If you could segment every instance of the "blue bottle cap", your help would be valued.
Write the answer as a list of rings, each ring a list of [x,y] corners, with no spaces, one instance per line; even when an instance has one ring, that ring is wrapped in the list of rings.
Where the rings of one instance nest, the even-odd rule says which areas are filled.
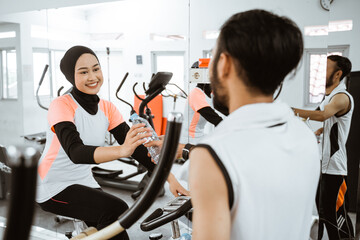
[[[138,115],[137,113],[133,113],[130,117],[130,121],[132,121],[140,117]]]

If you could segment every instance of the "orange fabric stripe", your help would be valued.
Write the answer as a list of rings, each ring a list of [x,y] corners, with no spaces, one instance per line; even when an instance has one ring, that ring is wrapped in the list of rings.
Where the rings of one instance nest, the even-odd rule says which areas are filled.
[[[52,138],[50,147],[47,153],[40,164],[38,168],[38,172],[41,179],[43,180],[46,176],[52,165],[58,154],[60,147],[60,143],[56,135],[53,135],[53,138]]]
[[[210,107],[209,103],[206,101],[206,97],[204,92],[200,89],[196,87],[190,92],[188,99],[189,104],[192,109],[196,112],[201,109],[205,107]]]
[[[77,105],[70,95],[66,94],[68,95],[65,95],[63,96],[71,106],[75,111],[78,107]]]
[[[336,206],[336,210],[337,212],[339,208],[343,205],[344,201],[345,194],[347,190],[347,188],[345,180],[343,180],[343,182],[341,186],[340,187],[337,200]]]
[[[200,118],[200,114],[197,112],[195,112],[195,113],[190,124],[189,129],[189,135],[193,138],[195,138],[195,135],[196,127],[198,123]]]
[[[109,131],[116,127],[120,124],[124,122],[124,121],[123,117],[118,110],[115,105],[108,101],[101,99],[99,104],[100,108],[100,109],[105,115],[108,119],[109,123],[108,130]]]
[[[74,115],[76,110],[78,106],[77,105],[71,97],[70,95],[66,95],[59,97],[52,101],[49,108],[48,115],[48,122],[50,126],[52,131],[55,133],[53,126],[58,123],[60,122],[67,121],[74,122]]]

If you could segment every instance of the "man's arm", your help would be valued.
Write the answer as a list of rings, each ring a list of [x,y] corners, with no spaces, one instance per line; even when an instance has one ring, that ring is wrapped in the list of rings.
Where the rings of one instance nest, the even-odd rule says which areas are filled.
[[[305,110],[294,108],[293,109],[295,115],[298,115],[303,118],[310,118],[310,120],[320,121],[322,122],[333,116],[337,114],[346,112],[348,110],[350,102],[349,97],[345,94],[336,94],[327,105],[326,104],[323,111],[319,110],[311,111],[313,110]]]
[[[193,223],[193,239],[196,240],[219,239],[226,240],[230,239],[231,224],[228,195],[228,191],[225,179],[220,169],[211,155],[205,148],[198,147],[193,149],[190,154],[190,166],[189,181],[192,203],[194,208]]]
[[[215,126],[217,126],[222,120],[222,118],[209,106],[201,108],[197,112],[202,116],[209,122]]]

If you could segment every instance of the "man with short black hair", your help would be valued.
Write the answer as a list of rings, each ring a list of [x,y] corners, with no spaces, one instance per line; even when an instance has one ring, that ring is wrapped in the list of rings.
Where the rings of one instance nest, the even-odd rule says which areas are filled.
[[[347,213],[347,188],[346,184],[347,166],[346,142],[348,137],[354,105],[352,96],[346,91],[346,87],[343,79],[350,74],[352,64],[348,58],[336,55],[327,56],[326,89],[325,96],[318,109],[314,111],[304,110],[293,108],[294,112],[301,117],[308,118],[312,120],[324,122],[323,128],[318,129],[315,133],[317,136],[323,134],[322,167],[322,173],[318,191],[317,202],[320,220],[319,229],[319,239],[321,239],[323,234],[323,224],[325,224],[330,240],[354,237],[354,233],[352,223]]]
[[[211,135],[205,137],[190,153],[190,189],[194,211],[193,220],[193,240],[223,239],[249,239],[253,240],[274,239],[309,239],[312,211],[320,170],[320,159],[315,136],[305,124],[295,117],[290,107],[284,103],[273,101],[273,95],[288,73],[296,68],[303,54],[303,38],[300,30],[292,20],[261,10],[253,10],[235,14],[222,26],[210,66],[210,78],[215,98],[229,109],[230,115],[219,124]]]

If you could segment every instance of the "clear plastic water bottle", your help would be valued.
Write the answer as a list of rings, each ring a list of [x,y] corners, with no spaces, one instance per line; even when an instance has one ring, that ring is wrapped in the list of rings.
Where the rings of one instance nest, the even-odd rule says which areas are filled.
[[[139,115],[135,113],[130,116],[130,120],[134,126],[134,124],[142,123],[145,123],[145,127],[148,128],[152,129],[152,136],[145,138],[146,140],[145,144],[151,141],[155,140],[159,140],[159,139],[156,133],[152,127],[147,120],[139,116],[137,116]],[[151,146],[153,147],[147,147],[149,154],[150,152],[151,157],[156,164],[158,163],[160,154],[160,148],[156,146]],[[140,133],[138,134],[142,134],[144,133]]]

